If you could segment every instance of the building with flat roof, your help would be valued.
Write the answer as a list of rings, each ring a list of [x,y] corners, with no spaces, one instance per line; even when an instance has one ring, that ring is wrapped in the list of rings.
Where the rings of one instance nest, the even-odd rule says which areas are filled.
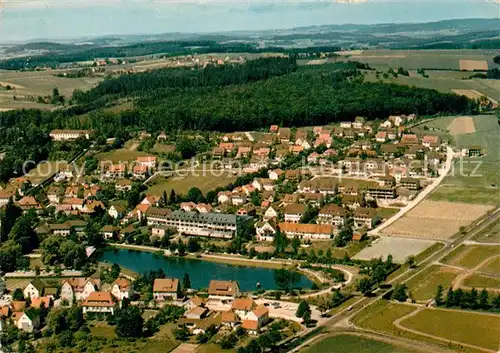
[[[231,239],[236,235],[239,228],[249,217],[240,216],[232,214],[210,213],[204,213],[177,211],[171,211],[166,209],[152,208],[147,213],[148,225],[159,225],[174,228],[180,233],[190,235]]]

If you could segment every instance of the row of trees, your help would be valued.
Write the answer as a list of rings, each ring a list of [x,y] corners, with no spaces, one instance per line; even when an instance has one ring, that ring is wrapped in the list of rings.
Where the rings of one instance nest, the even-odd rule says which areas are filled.
[[[397,265],[393,263],[392,259],[392,255],[389,255],[384,263],[381,258],[374,260],[370,261],[369,266],[361,270],[360,269],[360,274],[364,274],[368,276],[360,279],[357,285],[357,289],[364,294],[366,294],[370,292],[374,286],[377,286],[384,282],[389,274],[397,268]]]
[[[444,295],[444,289],[440,284],[436,291],[435,300],[436,306],[444,306],[450,308],[456,308],[478,310],[487,310],[500,311],[500,293],[493,297],[485,288],[479,292],[474,288],[468,292],[461,289],[454,290],[449,288],[445,298]]]

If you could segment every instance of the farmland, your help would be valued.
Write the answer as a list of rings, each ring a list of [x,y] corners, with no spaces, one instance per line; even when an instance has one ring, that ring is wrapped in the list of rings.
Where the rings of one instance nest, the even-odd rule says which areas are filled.
[[[473,239],[474,241],[482,243],[499,243],[500,245],[500,221],[497,221],[490,227],[484,232],[480,232],[482,233],[476,235]]]
[[[363,336],[343,334],[332,336],[320,340],[314,343],[310,346],[300,351],[300,353],[315,353],[332,352],[355,353],[416,353],[421,351],[405,347],[393,345],[385,342],[372,339]]]
[[[487,212],[492,207],[479,205],[472,205],[460,203],[455,203],[428,201],[423,201],[401,218],[383,230],[384,234],[403,236],[419,237],[430,239],[444,239],[449,238],[458,232],[461,227],[467,225]]]
[[[473,345],[492,350],[498,350],[498,338],[500,335],[500,325],[498,325],[499,315],[489,315],[466,312],[461,312],[424,309],[415,315],[401,322],[401,326],[434,336],[440,337],[446,340],[451,340]]]
[[[454,278],[458,275],[459,271],[458,270],[437,266],[433,266],[426,269],[413,278],[407,283],[408,287],[412,294],[412,298],[417,301],[422,301],[432,299],[435,295],[437,286],[442,285],[444,289],[450,287]]]
[[[483,275],[475,274],[463,280],[463,284],[465,287],[474,288],[487,288],[488,290],[495,289],[500,290],[500,278],[487,276]]]
[[[52,94],[52,90],[57,87],[61,95],[70,98],[75,89],[83,90],[87,90],[95,86],[103,78],[95,77],[71,78],[58,77],[54,75],[59,71],[46,71],[26,72],[10,71],[0,70],[0,83],[3,87],[0,87],[0,109],[7,109],[33,108],[44,109],[50,109],[55,106],[48,104],[41,104],[36,102],[37,96],[47,96]],[[6,90],[7,85],[11,86],[12,90]],[[28,97],[34,97],[33,101],[28,101]]]
[[[486,260],[499,255],[500,246],[479,246],[475,245],[469,246],[461,245],[443,261],[450,265],[462,267],[468,269],[472,269],[477,267],[482,264],[483,266],[488,263],[481,264]]]

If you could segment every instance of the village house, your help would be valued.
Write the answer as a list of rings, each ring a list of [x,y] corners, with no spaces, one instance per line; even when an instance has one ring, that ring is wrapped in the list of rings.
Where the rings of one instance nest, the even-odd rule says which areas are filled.
[[[441,142],[439,136],[433,136],[425,135],[427,136],[423,136],[422,141],[421,140],[422,145],[432,150],[437,150],[440,146]]]
[[[47,309],[51,307],[53,303],[52,298],[52,296],[44,296],[42,297],[38,297],[31,299],[31,302],[30,307],[37,309],[40,309],[42,306]]]
[[[40,316],[36,314],[32,311],[25,312],[14,312],[12,315],[12,319],[13,323],[19,330],[30,333],[39,328],[40,324]]]
[[[205,307],[205,299],[201,297],[197,296],[196,296],[189,298],[189,299],[185,306],[186,306],[186,309],[189,310],[195,307]]]
[[[363,129],[365,122],[365,118],[360,116],[357,116],[352,124],[352,128],[360,130]]]
[[[278,136],[280,140],[282,143],[286,143],[290,142],[291,134],[291,129],[289,128],[280,128],[278,132]]]
[[[133,284],[130,280],[123,278],[118,278],[113,284],[111,290],[112,295],[120,301],[126,298],[131,300],[133,293]]]
[[[237,316],[241,319],[246,319],[247,315],[257,306],[253,299],[249,298],[238,298],[233,301],[231,306],[231,310],[235,312]]]
[[[155,278],[153,286],[153,295],[155,300],[158,301],[173,300],[177,300],[180,291],[179,280],[175,278]]]
[[[155,168],[157,164],[157,158],[154,156],[144,156],[142,157],[137,157],[136,161],[136,165],[143,166],[144,166],[151,169]]]
[[[105,225],[100,229],[100,233],[107,240],[116,238],[118,236],[120,229],[119,227],[111,225]]]
[[[124,164],[115,164],[108,166],[105,171],[104,177],[107,178],[113,179],[114,178],[122,178],[125,176],[126,170],[126,165]]]
[[[415,145],[419,143],[419,140],[417,135],[415,134],[403,134],[400,141],[401,144],[407,146]]]
[[[343,206],[351,210],[355,210],[357,208],[365,205],[365,203],[364,198],[362,194],[352,195],[347,195],[343,194],[341,197],[341,201]]]
[[[340,127],[344,129],[348,129],[352,128],[352,122],[348,121],[343,121],[340,123]]]
[[[259,241],[265,241],[272,242],[274,239],[274,235],[276,234],[277,228],[275,221],[272,219],[255,223],[256,235],[256,239]]]
[[[260,333],[261,329],[269,320],[269,310],[265,306],[261,305],[257,307],[251,312],[250,312],[242,322],[242,327],[251,335],[256,335]]]
[[[305,180],[300,183],[298,187],[298,193],[320,193],[324,195],[333,195],[337,194],[338,190],[338,184],[337,179],[331,178],[318,178],[310,180]]]
[[[133,172],[132,174],[135,179],[147,179],[145,178],[149,175],[148,174],[149,167],[145,165],[135,165],[133,168]]]
[[[60,296],[61,300],[65,300],[69,303],[73,303],[74,300],[79,301],[84,300],[92,293],[100,289],[100,279],[82,278],[69,278],[62,281],[61,291]]]
[[[185,312],[184,315],[187,319],[196,320],[200,320],[206,317],[209,311],[207,308],[199,306],[192,308]]]
[[[82,309],[84,314],[90,313],[99,314],[109,315],[109,314],[113,315],[118,308],[119,307],[117,299],[109,292],[98,292],[96,291],[89,294],[88,296],[81,304]]]
[[[125,215],[126,211],[125,207],[121,205],[111,205],[108,211],[108,213],[112,218],[117,219],[121,219]]]
[[[378,220],[377,215],[376,209],[372,208],[362,207],[357,207],[354,213],[354,224],[356,228],[359,228],[364,227],[368,229],[372,229],[376,224]]]
[[[284,175],[284,171],[280,169],[275,169],[268,172],[269,179],[273,180],[277,180],[282,176]]]
[[[284,216],[285,222],[294,223],[299,223],[301,218],[305,214],[306,210],[306,206],[303,204],[289,204],[285,206],[284,211]]]
[[[311,205],[315,207],[319,207],[322,203],[324,198],[322,194],[318,193],[304,193],[300,194],[294,194],[298,196],[298,202],[307,204]]]
[[[271,125],[269,131],[271,133],[278,133],[279,129],[279,126],[277,125]]]
[[[279,223],[278,227],[282,233],[286,234],[288,238],[292,239],[297,236],[300,239],[308,239],[312,240],[325,239],[330,239],[333,233],[333,226],[326,224],[313,224],[291,223],[283,222],[285,223]]]
[[[210,301],[211,300],[226,302],[232,302],[235,298],[239,296],[240,292],[238,283],[235,281],[231,281],[211,280],[209,285],[208,292]]]
[[[115,182],[115,187],[116,191],[120,191],[121,192],[126,191],[130,191],[132,188],[132,181],[131,181],[128,179],[120,179]]]
[[[323,207],[319,210],[317,222],[319,224],[328,224],[333,225],[337,227],[342,227],[344,224],[347,217],[347,214],[344,208],[334,204],[330,204]]]
[[[236,156],[236,158],[244,158],[249,157],[252,151],[252,148],[250,147],[239,147]]]
[[[260,191],[273,191],[275,187],[275,181],[271,179],[260,178],[258,179],[254,179],[252,186],[256,189]]]
[[[267,208],[263,216],[264,220],[275,219],[278,217],[278,208],[272,205],[268,208]]]
[[[222,325],[230,328],[234,328],[239,321],[236,315],[233,311],[227,311],[221,313],[221,323]]]
[[[368,186],[366,190],[366,196],[370,197],[374,199],[395,199],[397,195],[396,192],[396,188],[393,186],[382,186],[376,185],[378,186]]]
[[[24,211],[31,210],[29,209],[34,209],[38,211],[42,209],[42,205],[32,196],[25,196],[20,199],[20,200],[16,202],[17,206],[19,207]]]
[[[26,286],[23,291],[23,294],[25,298],[36,298],[40,297],[44,295],[44,290],[46,286],[44,282],[43,282],[38,278],[34,278],[36,279],[31,280]]]
[[[378,131],[375,137],[376,142],[383,143],[385,143],[387,139],[387,131]]]

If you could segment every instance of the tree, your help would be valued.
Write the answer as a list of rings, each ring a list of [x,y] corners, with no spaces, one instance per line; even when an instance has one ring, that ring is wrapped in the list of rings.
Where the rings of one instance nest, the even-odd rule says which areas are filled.
[[[275,270],[274,275],[275,281],[278,288],[288,293],[299,280],[299,276],[297,272],[284,269],[277,269],[279,270]]]
[[[199,242],[198,238],[194,237],[190,237],[188,240],[187,249],[188,252],[192,253],[200,251],[201,247],[199,243]]]
[[[438,285],[435,297],[435,302],[436,306],[440,306],[443,305],[443,287],[442,285]]]
[[[362,294],[366,294],[371,291],[372,285],[372,284],[369,278],[363,277],[358,281],[357,288]]]
[[[36,220],[33,216],[27,213],[17,219],[9,234],[9,239],[14,241],[21,246],[23,253],[29,253],[34,249],[38,247],[39,243],[38,237],[35,231],[34,227]]]
[[[179,239],[177,245],[177,249],[179,257],[180,256],[185,256],[186,252],[186,248],[187,248],[185,244],[183,243],[181,239]]]
[[[311,321],[311,312],[310,310],[305,312],[304,313],[302,317],[303,321],[305,325],[305,326],[309,326],[309,325]]]
[[[189,332],[187,328],[184,326],[181,327],[173,331],[176,340],[183,341],[184,341],[188,340],[189,336]]]
[[[13,293],[12,295],[12,299],[16,301],[24,301],[24,296],[23,292],[20,288],[16,288]]]
[[[307,312],[311,313],[311,310],[309,305],[305,300],[301,300],[297,309],[296,314],[295,312],[296,317],[303,318],[304,318],[305,313]]]
[[[190,277],[188,273],[185,273],[183,279],[182,286],[185,291],[191,288],[191,284]]]
[[[136,306],[129,306],[125,308],[118,310],[115,315],[116,323],[116,327],[115,331],[117,336],[121,338],[137,338],[142,336],[143,327],[144,321],[141,314],[140,309]]]
[[[410,268],[414,268],[416,264],[415,261],[415,257],[412,255],[411,255],[406,259],[406,263],[409,267]]]
[[[186,196],[186,200],[191,202],[198,203],[203,202],[206,200],[205,199],[202,192],[199,188],[195,187],[192,187],[188,192]]]
[[[479,301],[478,305],[480,309],[485,310],[487,310],[489,307],[489,294],[487,290],[485,289],[484,289],[480,292],[479,297]]]
[[[276,250],[275,250],[277,254],[283,253],[288,245],[288,240],[286,236],[278,229],[277,229],[273,239],[273,245],[274,245]]]
[[[397,284],[394,288],[391,298],[392,300],[396,300],[401,302],[405,302],[408,298],[408,296],[407,291],[406,293],[407,288],[405,284]]]
[[[297,254],[299,249],[301,245],[301,243],[300,239],[296,236],[294,236],[294,238],[292,240],[291,245],[294,253]]]
[[[6,241],[10,232],[17,220],[22,214],[22,210],[14,204],[14,203],[11,197],[3,210],[0,210],[0,242]]]
[[[170,194],[168,200],[168,204],[171,205],[176,204],[177,202],[177,197],[175,191],[172,189],[170,192]]]
[[[500,55],[498,55],[494,57],[493,60],[495,64],[500,65]]]

